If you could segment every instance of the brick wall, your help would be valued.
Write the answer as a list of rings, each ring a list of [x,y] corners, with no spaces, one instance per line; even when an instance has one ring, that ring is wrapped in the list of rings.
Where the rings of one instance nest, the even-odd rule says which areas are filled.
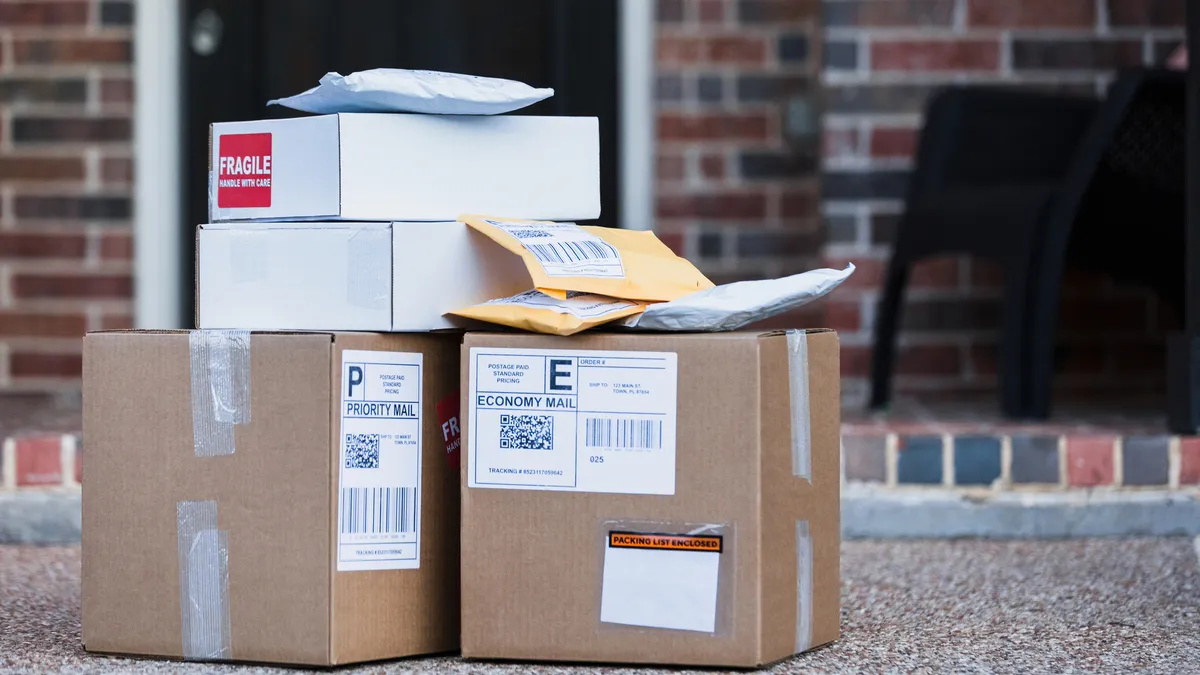
[[[834,266],[852,259],[860,270],[827,304],[827,322],[843,332],[845,389],[852,401],[865,400],[870,338],[877,295],[911,163],[922,106],[932,87],[951,82],[1018,83],[1101,95],[1117,68],[1162,62],[1182,38],[1183,0],[824,0],[823,5],[823,79],[826,100],[822,149],[822,187],[826,262]],[[897,365],[898,389],[955,394],[970,390],[995,391],[996,345],[1000,295],[998,270],[978,261],[949,258],[922,263],[911,278]],[[1055,387],[1070,392],[1161,393],[1163,377],[1162,329],[1173,318],[1147,294],[1113,287],[1104,280],[1072,274],[1064,291],[1062,342]]]
[[[795,273],[818,263],[821,244],[818,201],[819,116],[817,107],[820,3],[813,0],[657,0],[657,134],[656,231],[663,240],[694,262],[717,283]]]
[[[132,309],[131,181],[132,37],[133,5],[129,0],[0,0],[0,389],[33,389],[76,386],[81,363],[79,338],[86,330],[129,326]]]

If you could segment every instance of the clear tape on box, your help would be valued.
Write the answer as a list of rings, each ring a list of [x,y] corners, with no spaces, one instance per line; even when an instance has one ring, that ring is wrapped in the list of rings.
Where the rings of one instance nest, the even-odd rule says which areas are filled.
[[[350,230],[348,243],[347,276],[347,302],[353,306],[371,310],[390,309],[392,282],[392,254],[390,230],[364,229]],[[379,236],[387,236],[387,245],[380,245]]]
[[[807,333],[801,330],[789,330],[786,335],[788,351],[789,395],[791,418],[791,442],[793,475],[812,482],[811,471],[811,451],[808,348]]]
[[[202,457],[228,455],[235,453],[234,426],[250,422],[250,332],[246,330],[196,330],[189,333],[192,408],[195,455]]]
[[[228,533],[218,528],[217,502],[210,500],[177,502],[177,527],[182,649],[183,658],[190,660],[227,660],[231,658],[231,636],[229,602]]]
[[[812,645],[812,607],[813,585],[813,545],[808,521],[796,521],[797,578],[797,603],[795,653],[807,651]]]

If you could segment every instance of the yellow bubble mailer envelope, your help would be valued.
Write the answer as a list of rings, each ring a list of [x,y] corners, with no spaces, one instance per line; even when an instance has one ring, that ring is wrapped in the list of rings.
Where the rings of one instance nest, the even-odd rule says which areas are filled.
[[[568,292],[565,299],[556,298],[536,290],[531,290],[514,296],[496,299],[451,313],[455,315],[535,332],[564,336],[574,334],[595,326],[635,315],[644,311],[646,304],[587,293]]]
[[[660,302],[674,300],[698,291],[714,287],[713,283],[688,261],[678,256],[650,232],[542,221],[535,221],[470,215],[460,217],[460,221],[481,232],[524,260],[535,289],[555,298],[565,299],[569,291],[601,295],[613,298],[646,302]]]

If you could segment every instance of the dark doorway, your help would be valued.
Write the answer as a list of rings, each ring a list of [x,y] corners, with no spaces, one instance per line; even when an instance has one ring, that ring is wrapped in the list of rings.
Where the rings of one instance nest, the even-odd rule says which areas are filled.
[[[265,107],[265,101],[309,89],[326,71],[349,72],[378,67],[429,69],[508,78],[555,89],[555,97],[526,108],[522,114],[598,116],[600,132],[602,217],[596,224],[614,226],[619,208],[617,189],[619,93],[618,70],[618,0],[184,0],[183,144],[185,212],[184,308],[193,316],[194,225],[207,221],[208,125],[214,122],[303,115],[278,106]]]

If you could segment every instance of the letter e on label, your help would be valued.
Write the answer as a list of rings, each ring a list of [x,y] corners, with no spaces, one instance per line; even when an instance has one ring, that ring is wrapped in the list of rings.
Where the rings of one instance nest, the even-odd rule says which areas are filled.
[[[218,173],[217,204],[219,208],[258,208],[271,206],[272,137],[269,132],[246,134],[227,134],[218,137]],[[236,177],[246,178],[240,181],[230,180]]]

